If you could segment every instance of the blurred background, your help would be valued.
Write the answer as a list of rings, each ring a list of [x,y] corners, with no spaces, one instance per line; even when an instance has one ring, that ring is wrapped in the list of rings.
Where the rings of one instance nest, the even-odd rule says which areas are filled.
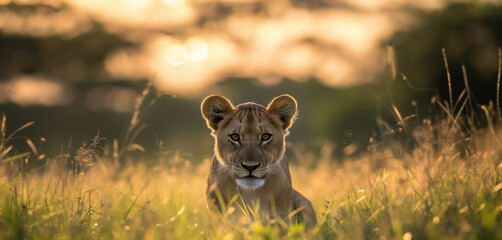
[[[393,121],[391,104],[395,104],[403,116],[415,114],[417,119],[431,116],[431,96],[448,97],[448,84],[442,50],[445,49],[452,80],[453,98],[457,98],[464,87],[463,64],[466,70],[470,86],[479,103],[486,104],[496,97],[498,53],[502,38],[502,2],[486,0],[468,1],[340,0],[105,0],[0,0],[0,112],[7,115],[8,127],[11,131],[30,121],[37,123],[21,134],[37,141],[43,139],[39,150],[51,154],[57,154],[91,139],[98,133],[109,140],[123,138],[129,124],[136,100],[150,80],[159,99],[144,114],[141,120],[146,126],[136,140],[148,154],[163,151],[180,154],[196,162],[212,156],[213,141],[200,113],[200,103],[208,94],[221,94],[232,100],[234,104],[251,101],[266,105],[273,97],[285,93],[293,95],[299,101],[299,118],[292,128],[288,140],[299,150],[318,152],[322,146],[331,145],[336,160],[365,151],[370,138],[380,135],[376,119],[381,116],[392,128]]]

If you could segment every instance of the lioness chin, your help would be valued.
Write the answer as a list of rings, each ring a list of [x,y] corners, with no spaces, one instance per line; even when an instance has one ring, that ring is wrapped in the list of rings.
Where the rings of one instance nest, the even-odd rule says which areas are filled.
[[[212,212],[225,214],[222,209],[229,205],[236,204],[247,207],[258,209],[259,214],[271,218],[279,217],[280,223],[303,222],[309,229],[316,225],[316,216],[311,202],[292,187],[291,179],[288,162],[285,156],[285,137],[289,134],[288,130],[295,119],[297,108],[296,100],[288,95],[282,95],[272,100],[268,107],[253,103],[245,103],[234,107],[225,97],[213,95],[208,97],[202,102],[201,109],[202,113],[215,139],[215,152],[210,169],[206,193],[208,206]]]

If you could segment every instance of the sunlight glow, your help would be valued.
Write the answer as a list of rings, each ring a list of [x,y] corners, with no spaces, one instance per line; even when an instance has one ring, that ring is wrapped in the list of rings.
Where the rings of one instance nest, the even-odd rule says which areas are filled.
[[[43,105],[50,106],[68,104],[73,98],[71,93],[62,83],[45,79],[43,78],[28,76],[20,76],[13,79],[8,83],[3,83],[0,87],[0,95],[4,96],[0,98],[0,102],[4,102],[9,101],[23,106],[36,105]]]
[[[284,77],[297,81],[304,81],[313,77],[319,78],[321,83],[334,87],[344,87],[371,81],[367,76],[374,76],[383,70],[381,43],[396,31],[414,22],[398,10],[407,5],[429,10],[442,7],[444,3],[432,0],[410,3],[404,0],[383,0],[379,1],[361,0],[341,0],[347,7],[328,6],[321,8],[295,5],[289,1],[181,0],[0,0],[0,5],[14,4],[30,6],[39,4],[56,8],[48,11],[37,11],[27,14],[5,11],[0,11],[0,31],[9,34],[21,34],[35,36],[53,36],[74,37],[90,31],[97,22],[107,33],[115,34],[140,47],[116,49],[105,58],[104,65],[110,76],[125,79],[143,79],[155,76],[159,88],[180,93],[188,93],[201,90],[213,83],[229,77],[253,77],[267,84],[276,84]],[[258,1],[261,5],[259,12],[264,14],[258,14],[254,6]],[[217,5],[228,7],[228,11],[220,9]]]
[[[278,71],[291,78],[300,80],[309,78],[316,67],[316,65],[319,60],[319,53],[317,49],[313,46],[309,44],[298,44],[298,45],[281,50],[284,52],[278,56],[279,61],[277,65]]]
[[[57,12],[58,13],[46,14],[41,12],[29,15],[11,12],[0,12],[0,31],[11,34],[22,34],[34,36],[43,36],[59,34],[60,35],[72,37],[88,31],[91,27],[89,18],[87,18],[67,11]]]
[[[185,0],[163,0],[164,3],[170,6],[177,6],[181,5],[185,3]]]
[[[123,3],[132,7],[132,8],[141,9],[148,7],[151,4],[150,1],[138,0],[124,0]]]
[[[345,60],[341,58],[335,56],[331,56],[324,60],[322,64],[318,68],[315,74],[319,78],[321,82],[329,86],[334,86],[332,87],[341,86],[350,86],[354,84],[351,80],[358,75],[357,74],[355,67]]]
[[[185,44],[185,49],[187,50],[189,59],[192,61],[196,62],[205,60],[208,56],[208,48],[206,43],[200,39],[194,38],[190,38]]]
[[[238,64],[238,59],[234,59],[237,54],[237,50],[233,46],[232,42],[226,38],[216,35],[211,35],[196,37],[190,37],[185,41],[178,40],[170,36],[160,35],[156,35],[147,40],[141,50],[124,50],[116,52],[106,59],[106,68],[109,73],[116,77],[126,78],[128,77],[141,78],[148,78],[155,76],[154,82],[160,90],[171,91],[182,93],[191,93],[198,91],[212,83],[218,81],[221,77],[230,73]],[[218,54],[209,55],[209,52],[213,52]]]
[[[171,30],[178,28],[186,27],[194,23],[197,18],[197,10],[187,2],[182,0],[157,2],[157,0],[129,0],[125,1],[119,0],[109,0],[105,1],[97,0],[67,0],[67,4],[80,12],[91,16],[109,25],[124,28],[132,28],[165,30],[167,28]]]
[[[163,57],[163,59],[170,63],[170,64],[175,66],[183,64],[188,58],[188,53],[184,47],[180,45],[176,44],[168,47],[167,49],[163,49],[160,53]]]

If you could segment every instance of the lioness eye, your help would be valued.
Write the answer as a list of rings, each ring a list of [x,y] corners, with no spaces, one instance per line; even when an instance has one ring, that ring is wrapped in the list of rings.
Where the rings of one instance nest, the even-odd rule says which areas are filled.
[[[272,135],[267,133],[264,134],[263,133],[261,138],[262,142],[269,141],[271,139]]]
[[[229,137],[232,141],[239,141],[240,140],[240,136],[237,134],[230,134]]]

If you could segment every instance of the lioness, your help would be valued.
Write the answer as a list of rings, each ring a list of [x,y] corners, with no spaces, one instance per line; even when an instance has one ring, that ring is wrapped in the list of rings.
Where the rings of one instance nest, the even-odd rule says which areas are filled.
[[[297,108],[296,100],[289,95],[282,95],[272,100],[267,108],[255,103],[245,103],[234,107],[224,96],[210,95],[202,102],[201,110],[208,126],[212,131],[211,135],[215,138],[215,152],[210,169],[206,193],[208,206],[212,212],[222,213],[222,207],[231,204],[241,204],[240,209],[249,207],[257,209],[261,215],[278,219],[280,223],[303,222],[309,229],[316,225],[316,216],[310,201],[293,188],[287,160],[285,156],[285,137],[289,134],[288,130],[295,119]]]

